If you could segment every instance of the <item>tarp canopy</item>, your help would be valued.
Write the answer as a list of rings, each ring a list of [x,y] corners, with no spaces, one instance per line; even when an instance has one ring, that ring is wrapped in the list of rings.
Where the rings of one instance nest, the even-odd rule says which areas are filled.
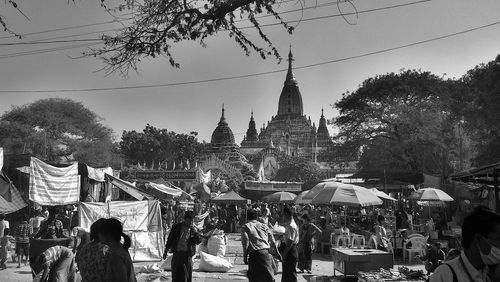
[[[210,202],[214,203],[227,204],[246,204],[248,200],[241,196],[237,193],[235,191],[231,190],[231,191],[219,195],[211,199]]]
[[[117,187],[123,191],[127,193],[136,199],[140,201],[143,200],[152,199],[152,197],[138,190],[133,184],[115,177],[108,174],[105,174],[106,180],[113,185]]]
[[[497,178],[500,173],[500,162],[493,164],[481,167],[468,170],[451,175],[452,180],[471,183],[479,184],[494,185],[495,181],[494,176],[496,172]]]
[[[151,182],[150,182],[146,185],[164,194],[169,195],[175,197],[179,197],[182,193],[184,191],[174,188],[172,188],[162,184],[158,184]]]
[[[2,191],[0,197],[0,213],[9,214],[17,211],[27,206],[27,204],[22,197],[20,193],[17,189],[5,174],[0,170],[0,191]]]
[[[116,218],[121,221],[123,225],[124,233],[128,234],[131,238],[132,244],[129,250],[131,257],[133,261],[154,261],[161,260],[164,246],[163,237],[163,233],[159,201],[155,200],[153,201],[112,201],[104,203],[100,202],[94,202],[90,203],[82,202],[80,204],[79,221],[82,228],[89,231],[91,224],[100,218]]]

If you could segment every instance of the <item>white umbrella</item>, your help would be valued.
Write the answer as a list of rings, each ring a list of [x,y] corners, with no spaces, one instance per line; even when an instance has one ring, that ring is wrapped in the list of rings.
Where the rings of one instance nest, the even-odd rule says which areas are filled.
[[[378,197],[382,199],[384,199],[392,201],[397,201],[396,199],[390,196],[386,193],[377,189],[378,188],[370,188],[372,189],[368,189]]]
[[[312,200],[311,203],[314,204],[329,204],[351,206],[364,206],[381,205],[382,201],[375,195],[367,189],[363,187],[355,185],[335,182],[326,182],[326,183]],[[308,194],[303,197],[305,198]]]
[[[454,199],[442,190],[434,188],[422,188],[411,194],[409,198],[414,200],[421,201],[440,201],[445,202],[454,201]]]

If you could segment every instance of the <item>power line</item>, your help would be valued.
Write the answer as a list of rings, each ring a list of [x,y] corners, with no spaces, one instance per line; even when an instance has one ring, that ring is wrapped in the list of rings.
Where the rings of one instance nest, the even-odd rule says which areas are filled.
[[[7,54],[0,54],[0,59],[4,59],[23,56],[39,54],[66,50],[84,47],[88,47],[97,45],[102,44],[100,41],[99,43],[95,43],[91,44],[88,43],[84,44],[80,44],[72,45],[42,49],[33,50]]]
[[[119,23],[122,21],[115,20],[111,20],[109,21],[101,22],[89,24],[81,25],[70,26],[61,28],[52,29],[34,32],[29,33],[21,34],[22,37],[30,35],[35,35],[60,31],[70,30],[73,29],[77,29],[85,27],[95,26],[100,25],[114,23]],[[14,38],[17,36],[3,36],[5,37],[0,37],[0,39]]]
[[[84,42],[97,41],[101,41],[101,39],[74,39],[72,40],[63,40],[43,41],[30,41],[26,42],[6,43],[0,43],[0,46],[5,46],[24,45],[43,44],[65,43],[78,42]]]
[[[353,15],[396,8],[418,4],[432,1],[430,0],[421,0],[418,1],[395,5],[348,13],[335,14],[331,15],[309,18],[297,20],[287,21],[288,24],[293,23],[324,19],[349,15]],[[71,35],[60,36],[56,37],[42,39],[28,43],[23,42],[17,43],[6,43],[0,44],[0,46],[17,45],[22,45],[35,44],[35,42],[39,42],[40,44],[47,43],[53,43],[51,42],[42,42],[46,40],[65,38],[94,34],[111,31],[118,31],[121,29],[107,29],[109,30],[104,30]],[[121,21],[112,20],[93,24],[74,26],[67,27],[43,31],[24,34],[22,36],[46,33],[57,31],[68,30],[97,25],[121,22]],[[346,1],[334,1],[336,2],[331,2],[320,4],[316,6],[307,7],[280,12],[278,14],[283,14],[301,11],[309,9],[314,9],[333,5]],[[265,27],[281,25],[283,23],[272,23],[268,24],[263,24],[259,27]],[[247,29],[254,28],[254,25],[239,27],[239,29]],[[274,16],[272,15],[266,15],[255,18],[258,19]],[[248,19],[236,20],[235,22],[239,22],[248,21]],[[13,36],[8,36],[6,37],[0,37],[0,39],[15,37]],[[88,41],[97,40],[99,39],[86,39]],[[224,29],[220,31],[228,31],[228,29]],[[83,40],[74,40],[78,42]]]
[[[253,77],[282,72],[286,71],[288,69],[282,69],[278,70],[242,75],[209,79],[172,83],[149,85],[125,86],[119,87],[97,88],[69,89],[38,90],[0,90],[0,93],[53,93],[76,92],[84,92],[103,91],[118,90],[137,89],[154,88],[176,86],[213,82],[237,79]],[[456,36],[500,24],[500,20],[492,23],[472,28],[449,34],[411,43],[394,47],[384,49],[370,52],[348,57],[326,61],[323,62],[296,67],[293,69],[304,69],[340,62],[369,56],[384,53],[435,41]]]
[[[314,20],[318,20],[349,15],[363,13],[371,12],[390,9],[412,5],[432,1],[430,0],[421,0],[419,1],[413,2],[383,7],[373,9],[350,13],[336,14],[324,16],[303,19],[291,21],[286,22],[288,23],[307,22]],[[79,39],[71,40],[51,41],[48,39],[41,39],[43,40],[38,40],[26,42],[10,43],[0,43],[0,46],[30,45],[39,44],[67,43],[72,42],[81,42],[85,41],[89,42],[94,41],[100,41],[100,39]],[[269,24],[265,24],[259,26],[261,27],[267,27],[271,26],[282,25],[281,23],[273,23]],[[239,27],[240,30],[254,28],[254,26],[249,26]],[[2,58],[10,58],[10,54],[5,54],[0,56],[0,60]],[[58,39],[60,38],[73,37],[70,35],[66,36],[63,36],[51,38],[49,39]],[[14,52],[15,57],[22,56]],[[226,28],[220,31],[228,31]],[[119,31],[116,29],[112,30],[107,31]],[[85,35],[84,34],[74,35],[75,36]],[[92,32],[86,34],[93,34]],[[99,32],[105,32],[104,30]],[[34,49],[33,52],[37,52]],[[31,53],[26,55],[32,55]]]

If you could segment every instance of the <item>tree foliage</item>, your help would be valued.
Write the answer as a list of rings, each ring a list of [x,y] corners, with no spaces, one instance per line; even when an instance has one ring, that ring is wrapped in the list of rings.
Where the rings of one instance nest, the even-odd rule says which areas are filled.
[[[280,164],[280,168],[272,180],[281,181],[311,182],[317,182],[321,180],[323,176],[318,165],[310,160],[304,158],[293,156],[286,156],[279,159]]]
[[[180,134],[164,129],[160,129],[148,124],[142,132],[130,131],[124,131],[122,135],[122,139],[120,143],[120,148],[122,153],[128,162],[132,164],[145,162],[148,167],[152,165],[156,166],[160,162],[163,166],[164,162],[180,164],[182,160],[184,164],[188,161],[193,164],[198,158],[203,146],[197,139],[197,132],[192,132],[189,134]]]
[[[453,109],[457,102],[456,96],[457,82],[450,80],[445,80],[428,72],[408,70],[399,73],[390,73],[365,80],[361,86],[354,93],[345,93],[342,98],[335,105],[341,114],[335,120],[335,124],[339,127],[340,131],[338,138],[344,142],[357,145],[362,151],[359,166],[363,168],[394,168],[438,174],[447,174],[457,162],[459,151],[459,139],[457,128],[460,118]]]
[[[45,160],[55,162],[76,160],[84,162],[90,165],[100,166],[118,162],[117,155],[112,153],[114,146],[112,139],[113,130],[101,123],[101,118],[87,108],[81,103],[68,99],[50,98],[36,101],[30,104],[14,107],[0,118],[0,143],[10,153],[17,154],[28,153]]]
[[[227,31],[229,36],[240,46],[247,55],[253,50],[263,58],[274,56],[281,61],[281,56],[273,44],[260,27],[260,20],[255,16],[266,13],[272,15],[291,33],[294,29],[286,24],[273,7],[281,2],[277,0],[233,0],[229,1],[209,0],[197,0],[191,1],[181,0],[147,1],[123,0],[123,3],[115,7],[107,6],[108,1],[103,0],[102,5],[112,13],[130,12],[131,25],[124,24],[123,28],[114,35],[103,36],[105,47],[94,50],[86,55],[96,56],[102,58],[106,64],[105,70],[109,72],[119,71],[126,75],[130,69],[137,70],[137,64],[142,58],[166,56],[173,67],[179,67],[171,51],[174,44],[183,41],[195,41],[205,46],[207,37],[213,36],[222,31]],[[237,21],[241,19],[248,19],[251,24],[258,32],[263,44],[257,43],[244,33]]]
[[[500,54],[496,59],[486,64],[481,64],[470,70],[462,77],[461,81],[465,84],[466,88],[462,96],[464,101],[460,108],[464,118],[464,127],[469,136],[472,136],[472,141],[476,154],[473,161],[474,165],[478,166],[491,164],[500,160],[500,62]]]

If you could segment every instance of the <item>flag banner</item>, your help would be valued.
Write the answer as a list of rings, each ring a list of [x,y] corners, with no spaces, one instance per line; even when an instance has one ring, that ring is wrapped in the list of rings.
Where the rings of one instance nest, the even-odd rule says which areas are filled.
[[[80,177],[78,174],[78,163],[75,163],[67,167],[60,168],[49,165],[36,158],[32,157],[30,165],[29,199],[41,205],[46,205],[51,206],[73,204],[79,202],[80,190]]]
[[[89,232],[91,224],[101,218],[116,218],[122,222],[124,233],[128,234],[131,238],[132,244],[129,252],[133,261],[153,261],[161,259],[164,246],[163,237],[163,230],[161,227],[161,217],[159,201],[113,201],[106,203],[93,203],[81,202],[79,217],[81,227]]]
[[[207,183],[210,182],[212,177],[211,176],[211,172],[210,170],[206,173],[205,174],[201,168],[199,168],[200,181],[203,183]]]
[[[27,206],[27,204],[22,197],[20,193],[17,189],[5,175],[0,171],[0,190],[5,191],[5,196],[0,196],[0,213],[9,214],[17,211]]]
[[[3,153],[3,149],[4,148],[0,147],[0,170],[2,170],[3,166],[4,158]]]
[[[99,182],[104,182],[105,180],[105,174],[113,175],[113,171],[111,167],[99,168],[93,168],[87,165],[88,177],[89,178]]]

